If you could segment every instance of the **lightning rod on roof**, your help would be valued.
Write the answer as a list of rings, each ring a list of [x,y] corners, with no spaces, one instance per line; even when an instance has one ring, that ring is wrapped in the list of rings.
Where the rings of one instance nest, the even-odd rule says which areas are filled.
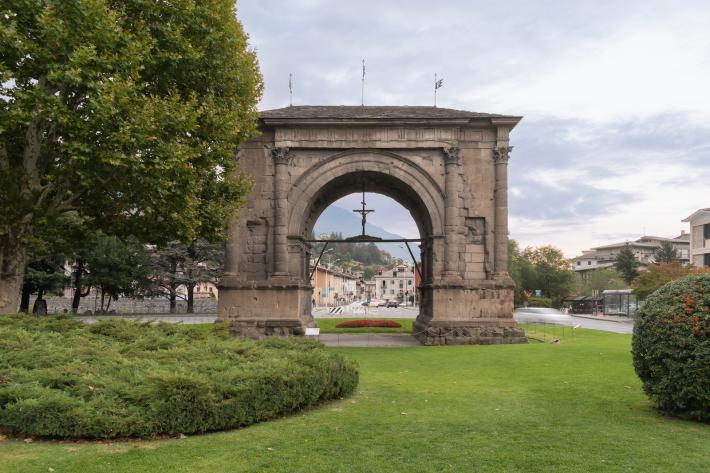
[[[361,106],[364,106],[364,94],[365,74],[365,59],[362,59],[362,70],[361,91]]]
[[[289,79],[288,83],[289,91],[289,106],[292,106],[292,73],[289,73]]]

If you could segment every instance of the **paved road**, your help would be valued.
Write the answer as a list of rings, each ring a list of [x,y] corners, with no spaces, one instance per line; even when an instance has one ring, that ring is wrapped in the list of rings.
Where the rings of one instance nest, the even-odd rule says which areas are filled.
[[[633,330],[633,321],[621,321],[601,320],[572,316],[565,314],[533,314],[517,311],[514,316],[517,321],[523,323],[544,323],[569,326],[619,333],[631,334]],[[336,334],[332,334],[337,339],[331,340],[331,333],[320,337],[327,345],[334,344],[341,346],[406,346],[417,343],[411,336],[404,334],[400,335],[390,334],[349,334],[340,338]],[[418,310],[410,308],[371,308],[366,311],[350,306],[345,306],[340,312],[331,314],[328,309],[316,309],[313,313],[315,318],[347,318],[351,317],[368,318],[416,318]],[[213,314],[175,315],[164,315],[156,314],[152,315],[89,316],[77,316],[77,320],[82,320],[88,323],[94,323],[101,319],[116,317],[134,320],[189,324],[198,324],[213,323],[217,317]],[[404,338],[411,338],[411,343]],[[351,339],[343,337],[357,337]]]
[[[619,322],[615,321],[591,319],[590,318],[576,317],[565,314],[532,314],[516,311],[514,317],[518,322],[525,323],[544,323],[569,326],[610,332],[630,334],[633,330],[633,322],[629,321]]]
[[[331,347],[392,347],[415,346],[420,346],[419,341],[409,334],[397,334],[364,333],[360,334],[323,334],[318,337],[318,340],[325,345]]]
[[[355,305],[342,306],[333,308],[329,307],[318,307],[314,309],[312,313],[315,318],[415,318],[418,314],[418,308],[403,307],[393,308],[378,307],[368,308],[357,304]]]

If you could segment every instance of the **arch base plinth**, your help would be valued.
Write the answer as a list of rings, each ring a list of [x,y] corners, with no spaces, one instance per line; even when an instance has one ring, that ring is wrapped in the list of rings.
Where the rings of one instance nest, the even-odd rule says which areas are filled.
[[[307,327],[316,327],[311,312],[312,286],[296,281],[284,281],[280,278],[276,278],[271,281],[236,281],[231,278],[224,278],[219,288],[220,305],[218,321],[229,323],[231,335],[257,339],[267,336],[303,336]]]
[[[419,316],[413,326],[413,335],[424,345],[498,344],[527,343],[528,339],[513,318],[513,287],[508,284],[502,284],[487,280],[476,282],[464,282],[454,283],[443,281],[422,286],[422,303]]]

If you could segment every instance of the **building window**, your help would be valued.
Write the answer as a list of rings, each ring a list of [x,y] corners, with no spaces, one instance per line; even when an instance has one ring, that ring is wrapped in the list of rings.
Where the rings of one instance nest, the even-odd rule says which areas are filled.
[[[577,261],[577,265],[580,266],[581,265],[581,261]]]
[[[588,261],[588,265],[591,265],[593,263],[590,261]]]

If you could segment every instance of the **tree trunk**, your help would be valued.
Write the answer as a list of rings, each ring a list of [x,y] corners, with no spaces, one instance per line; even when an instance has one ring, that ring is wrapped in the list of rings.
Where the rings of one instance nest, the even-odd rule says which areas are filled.
[[[23,284],[26,262],[26,251],[20,239],[11,235],[6,234],[0,236],[0,314],[16,313],[18,307],[21,291]]]
[[[72,302],[72,313],[77,314],[80,303],[80,298],[87,294],[82,294],[81,288],[83,287],[81,283],[84,271],[84,260],[77,260],[77,266],[74,272],[74,292]]]
[[[32,291],[32,287],[28,284],[24,284],[22,290],[19,312],[25,313],[29,313],[29,305]]]
[[[48,311],[46,302],[43,298],[44,289],[40,287],[38,290],[37,297],[33,306],[32,313],[36,315],[47,315]]]
[[[171,288],[170,294],[169,297],[170,307],[169,311],[171,315],[176,313],[176,290],[175,288]]]
[[[189,285],[186,285],[187,291],[187,313],[194,313],[194,288],[195,286],[191,284],[187,284]]]

